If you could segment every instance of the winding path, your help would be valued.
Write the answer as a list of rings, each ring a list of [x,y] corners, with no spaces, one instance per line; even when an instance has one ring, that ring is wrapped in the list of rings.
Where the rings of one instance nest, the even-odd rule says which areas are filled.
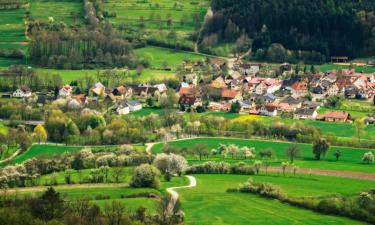
[[[173,209],[179,197],[179,195],[176,189],[180,189],[191,188],[195,187],[197,184],[196,178],[192,176],[187,175],[186,177],[189,179],[189,185],[185,186],[173,187],[167,188],[166,190],[171,196],[171,200],[168,207],[170,211],[173,211]]]

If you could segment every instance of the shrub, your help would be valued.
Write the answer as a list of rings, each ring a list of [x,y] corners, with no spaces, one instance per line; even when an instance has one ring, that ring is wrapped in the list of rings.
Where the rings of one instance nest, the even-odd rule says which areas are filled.
[[[242,184],[241,183],[238,189],[239,192],[250,193],[252,193],[271,198],[282,200],[286,199],[286,196],[280,188],[273,185],[269,183],[255,182],[251,179],[248,180],[248,181]]]
[[[146,164],[142,164],[135,169],[134,174],[131,180],[130,185],[130,186],[135,187],[147,187],[158,188],[160,183],[159,176],[160,176],[160,172],[156,167]]]

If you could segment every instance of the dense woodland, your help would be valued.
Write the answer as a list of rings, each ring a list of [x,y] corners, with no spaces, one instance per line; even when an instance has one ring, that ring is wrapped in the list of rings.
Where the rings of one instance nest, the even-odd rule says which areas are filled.
[[[352,0],[318,0],[314,1],[300,0],[240,0],[236,1],[228,0],[212,0],[212,6],[214,13],[214,17],[206,23],[201,40],[202,43],[213,42],[221,43],[224,42],[235,42],[244,32],[252,41],[253,52],[255,52],[260,49],[267,50],[272,43],[281,43],[286,49],[321,52],[327,59],[331,56],[342,55],[352,57],[375,55],[375,17],[374,13],[375,9],[375,2],[371,0],[354,1]]]

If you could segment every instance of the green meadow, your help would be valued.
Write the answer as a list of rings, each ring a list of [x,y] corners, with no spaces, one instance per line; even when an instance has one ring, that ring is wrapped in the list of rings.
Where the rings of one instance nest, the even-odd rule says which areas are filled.
[[[329,71],[332,70],[336,70],[345,69],[354,68],[356,72],[361,73],[375,73],[375,66],[355,66],[357,65],[349,66],[333,64],[325,64],[320,66],[319,67],[320,71],[323,72]]]
[[[116,16],[109,19],[112,23],[119,24],[124,23],[136,27],[140,27],[141,22],[141,18],[143,18],[144,29],[159,29],[161,27],[168,30],[171,28],[175,30],[190,31],[194,29],[193,15],[198,13],[200,21],[203,21],[204,16],[209,5],[210,1],[206,0],[200,0],[202,1],[194,0],[183,1],[161,0],[162,1],[154,0],[142,1],[132,0],[126,1],[110,0],[105,2],[105,9],[111,14],[115,13]],[[171,27],[167,26],[167,17],[172,19]],[[181,18],[183,18],[183,22],[181,22]]]
[[[5,9],[0,9],[0,42],[22,42],[27,41],[27,40],[24,33],[25,33],[25,29],[24,18],[25,12],[26,12],[24,8],[19,8],[21,9],[11,9],[3,10]]]
[[[274,225],[299,224],[360,224],[362,223],[341,217],[320,214],[307,210],[280,203],[279,201],[260,197],[251,194],[237,193],[228,193],[225,191],[229,188],[237,187],[239,183],[246,181],[250,176],[234,175],[194,175],[197,179],[198,184],[195,188],[177,190],[180,193],[182,206],[186,214],[186,223],[195,225],[218,224],[218,225],[231,224],[241,225],[250,224]],[[340,183],[334,184],[338,180],[314,177],[315,180],[307,181],[303,178],[286,178],[282,177],[278,178],[268,177],[252,176],[251,178],[257,181],[270,181],[275,184],[281,186],[288,193],[292,193],[298,196],[313,196],[319,195],[319,189],[323,189],[322,194],[335,193],[337,187],[339,193],[350,194],[363,190],[374,185],[369,183],[366,185],[356,187],[351,190],[346,189],[338,184],[354,185],[356,181],[344,181],[340,178]],[[313,189],[320,188],[316,191]]]
[[[369,151],[368,149],[359,149],[347,147],[343,147],[331,146],[327,154],[319,161],[315,160],[312,151],[312,144],[296,144],[300,150],[300,156],[295,160],[294,164],[302,168],[313,168],[334,170],[347,171],[355,171],[369,173],[375,173],[375,164],[371,164],[369,165],[362,162],[363,154]],[[220,144],[227,144],[225,145],[234,144],[240,146],[254,147],[256,152],[256,160],[261,160],[272,166],[280,166],[281,162],[289,161],[289,158],[287,157],[285,152],[288,147],[295,143],[260,140],[239,139],[219,138],[195,138],[197,139],[192,139],[170,142],[169,144],[178,148],[192,148],[199,143],[205,144],[209,150],[218,148]],[[271,149],[273,153],[273,157],[270,159],[260,159],[259,152],[265,149]],[[244,161],[252,164],[255,160],[233,159],[229,157],[223,160],[233,163]],[[152,152],[157,153],[162,152],[163,143],[153,145]],[[196,156],[188,156],[189,164],[202,163]],[[203,161],[221,161],[224,159],[220,156],[211,156],[207,159]],[[341,158],[337,162],[333,154],[338,150],[340,150],[342,154]]]
[[[54,22],[58,23],[62,22],[68,25],[74,24],[78,24],[83,23],[83,2],[78,0],[62,0],[58,1],[48,0],[30,0],[30,7],[31,19],[43,22],[49,22],[49,17],[53,18]]]
[[[140,48],[135,50],[136,54],[141,58],[146,56],[146,55],[151,58],[151,66],[154,68],[158,68],[158,69],[162,68],[162,65],[166,63],[167,65],[173,69],[176,69],[177,66],[182,64],[182,62],[186,60],[193,61],[204,60],[205,56],[202,55],[189,52],[179,51],[171,49],[156,47],[149,46],[147,47]]]

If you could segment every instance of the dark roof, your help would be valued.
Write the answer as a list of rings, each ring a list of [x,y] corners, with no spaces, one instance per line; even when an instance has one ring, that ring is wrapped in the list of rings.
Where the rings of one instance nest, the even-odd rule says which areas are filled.
[[[294,76],[287,80],[284,80],[282,86],[287,87],[291,86],[295,83],[301,81],[301,78],[299,77]]]
[[[178,102],[179,104],[188,105],[194,105],[195,101],[196,103],[197,98],[193,96],[189,96],[183,95],[179,98],[179,102]]]
[[[290,105],[299,104],[300,102],[300,100],[298,100],[290,96],[289,96],[285,98],[280,102],[282,103],[286,103]]]
[[[28,86],[24,85],[19,88],[24,92],[27,93],[31,92],[31,90]]]
[[[301,109],[297,109],[295,112],[295,114],[302,115],[312,115],[315,111],[315,109],[309,108],[299,108]]]

